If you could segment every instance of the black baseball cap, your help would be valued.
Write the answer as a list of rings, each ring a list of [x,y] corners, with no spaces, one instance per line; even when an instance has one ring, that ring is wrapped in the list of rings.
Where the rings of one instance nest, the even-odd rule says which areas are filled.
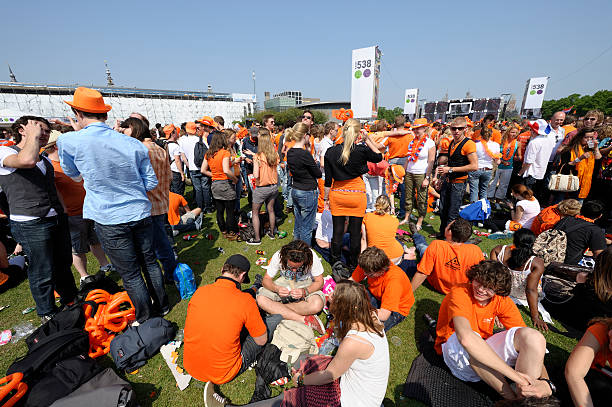
[[[240,254],[234,254],[229,257],[224,264],[228,264],[238,268],[246,273],[244,278],[243,283],[247,283],[247,284],[251,282],[248,273],[250,269],[250,263],[248,259],[244,256]]]

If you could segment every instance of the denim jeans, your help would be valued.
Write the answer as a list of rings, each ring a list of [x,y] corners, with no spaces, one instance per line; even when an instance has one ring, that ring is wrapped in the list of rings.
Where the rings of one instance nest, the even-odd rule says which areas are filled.
[[[287,169],[287,163],[283,169],[279,163],[278,170],[278,177],[281,184],[281,190],[283,197],[285,200],[286,207],[292,207],[294,206],[293,202],[293,198],[291,193],[292,189],[291,184],[291,178]]]
[[[443,184],[440,193],[440,208],[439,208],[441,224],[440,225],[440,234],[443,235],[447,225],[459,216],[459,209],[462,203],[466,187],[466,182],[452,183],[447,180]]]
[[[383,177],[368,175],[370,174],[365,174],[363,178],[364,178],[366,191],[367,201],[367,211],[373,211],[374,209],[375,202],[378,196],[384,195],[385,185],[385,181]]]
[[[423,257],[428,245],[424,236],[419,233],[415,233],[412,237],[416,251],[417,256],[417,260],[411,260],[403,259],[399,266],[407,275],[411,281],[417,270],[417,266],[419,262]]]
[[[406,213],[406,209],[405,205],[406,201],[405,187],[403,182],[398,185],[397,191],[399,194],[399,210],[396,210],[396,214],[398,218],[405,218]],[[389,160],[389,164],[394,165],[394,164],[401,165],[403,168],[406,162],[406,157],[398,157]],[[388,197],[392,199],[394,197]]]
[[[488,197],[493,197],[499,199],[505,199],[508,188],[512,174],[513,169],[511,168],[506,169],[498,167],[497,171],[496,171],[493,183],[491,184],[487,193]]]
[[[153,250],[153,220],[149,217],[144,219],[115,225],[103,225],[96,222],[96,230],[105,252],[113,265],[122,278],[124,286],[135,308],[137,322],[143,322],[159,313],[168,309],[168,299],[164,288],[163,277]],[[150,303],[153,299],[153,307]],[[142,274],[141,269],[144,273],[144,279]]]
[[[239,176],[237,178],[238,181],[235,186],[236,193],[235,208],[235,214],[239,214],[241,207],[241,200],[243,187],[242,178],[243,177]]]
[[[72,261],[72,250],[67,218],[65,214],[42,218],[24,222],[10,221],[11,232],[16,241],[20,243],[29,260],[28,276],[31,294],[35,302],[38,316],[45,316],[54,314],[57,310],[53,290],[57,291],[60,296],[62,304],[66,304],[74,300],[77,294],[77,289],[71,269]]]
[[[184,195],[185,187],[185,182],[182,180],[181,175],[179,172],[172,171],[172,178],[170,187],[170,191],[177,194],[182,195]]]
[[[166,279],[173,280],[173,273],[176,268],[177,264],[172,247],[171,243],[166,232],[165,226],[167,214],[163,214],[152,216],[153,230],[153,248],[155,255],[162,265],[164,273]]]
[[[196,205],[203,210],[209,209],[213,209],[212,196],[210,189],[211,183],[211,179],[205,176],[198,170],[196,171],[190,171]]]
[[[480,199],[487,199],[487,194],[492,174],[491,170],[478,170],[469,172],[468,178],[470,193],[470,202],[475,202]]]
[[[317,209],[318,190],[305,191],[297,189],[292,189],[293,207],[295,219],[294,230],[294,240],[301,240],[310,246]]]
[[[406,316],[404,316],[399,313],[395,311],[391,311],[391,315],[384,322],[384,329],[386,333],[392,328],[404,320]],[[381,301],[374,297],[368,289],[367,292],[371,305],[376,309],[380,309]]]

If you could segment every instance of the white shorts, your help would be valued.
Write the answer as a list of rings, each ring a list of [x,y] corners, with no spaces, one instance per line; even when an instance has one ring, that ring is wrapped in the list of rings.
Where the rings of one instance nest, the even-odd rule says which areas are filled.
[[[455,333],[454,333],[446,342],[442,344],[442,355],[445,362],[454,376],[463,381],[474,382],[482,380],[473,370],[470,365],[468,352],[461,345]],[[514,345],[514,336],[516,331],[522,327],[514,327],[493,335],[485,341],[501,359],[510,366],[515,366],[518,355]]]

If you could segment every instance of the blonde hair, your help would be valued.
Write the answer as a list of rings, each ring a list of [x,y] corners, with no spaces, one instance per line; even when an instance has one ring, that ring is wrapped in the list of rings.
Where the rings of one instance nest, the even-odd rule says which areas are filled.
[[[344,165],[346,165],[348,161],[351,152],[354,147],[355,141],[359,137],[361,128],[361,124],[357,119],[351,118],[346,121],[344,125],[342,134],[344,139],[343,147],[340,159],[339,161]]]
[[[258,141],[260,137],[263,138],[270,138],[271,136],[271,134],[268,129],[264,128],[260,128],[258,131]]]
[[[572,199],[567,199],[562,201],[558,204],[557,208],[561,215],[566,216],[575,216],[580,214],[582,204],[578,200]]]
[[[302,141],[306,135],[309,131],[309,126],[303,123],[299,122],[294,125],[291,129],[287,129],[286,134],[286,139],[291,140],[298,142]]]
[[[269,166],[276,166],[279,161],[279,156],[275,149],[274,145],[270,137],[269,136],[265,137],[258,137],[258,155],[263,155],[265,158],[265,160]],[[261,129],[260,134],[261,136]]]
[[[383,215],[389,213],[391,207],[391,203],[389,197],[385,195],[379,195],[375,202],[375,213],[378,215]]]

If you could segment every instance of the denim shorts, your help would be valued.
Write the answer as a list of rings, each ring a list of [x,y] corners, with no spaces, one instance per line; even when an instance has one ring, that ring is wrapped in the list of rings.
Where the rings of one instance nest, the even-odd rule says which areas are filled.
[[[84,254],[89,252],[89,246],[100,244],[99,240],[95,231],[94,221],[87,219],[83,219],[82,215],[77,215],[73,216],[68,216],[69,231],[71,240],[72,252],[75,254]]]

